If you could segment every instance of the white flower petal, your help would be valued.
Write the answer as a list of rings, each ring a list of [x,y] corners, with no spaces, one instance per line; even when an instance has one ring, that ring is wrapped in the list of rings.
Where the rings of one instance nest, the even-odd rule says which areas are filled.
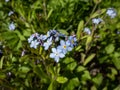
[[[55,56],[54,52],[53,54],[52,52],[50,55],[51,58],[54,58]]]
[[[56,51],[57,53],[56,48],[52,48],[52,52],[56,53]]]

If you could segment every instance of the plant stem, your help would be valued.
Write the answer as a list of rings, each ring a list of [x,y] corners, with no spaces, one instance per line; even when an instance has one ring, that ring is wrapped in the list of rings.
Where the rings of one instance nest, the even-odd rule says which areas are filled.
[[[92,14],[94,13],[98,4],[96,3],[90,15],[90,17],[86,23],[85,22],[85,26],[88,24],[91,19]]]

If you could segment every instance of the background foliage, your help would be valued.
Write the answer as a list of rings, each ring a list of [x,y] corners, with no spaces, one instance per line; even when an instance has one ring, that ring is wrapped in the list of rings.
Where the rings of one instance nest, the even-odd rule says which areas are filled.
[[[120,28],[120,1],[118,0],[11,0],[7,2],[0,0],[0,51],[0,89],[3,90],[29,90],[27,89],[34,90],[91,90],[119,90],[120,88]],[[36,32],[44,34],[51,29],[55,29],[66,35],[76,34],[78,39],[78,45],[73,51],[68,53],[64,59],[61,59],[59,63],[55,63],[53,60],[49,58],[49,54],[41,47],[35,49],[31,49],[27,41],[28,37],[32,34]],[[87,35],[83,30],[84,27],[89,27],[92,31],[95,27],[92,23],[91,19],[96,17],[100,17],[105,21],[98,25],[92,35]],[[110,19],[106,14],[106,10],[110,7],[116,8],[117,15],[114,19]],[[15,30],[9,30],[9,24],[13,21],[16,27]],[[9,11],[15,12],[10,16],[8,15]],[[26,55],[22,55],[23,52]]]

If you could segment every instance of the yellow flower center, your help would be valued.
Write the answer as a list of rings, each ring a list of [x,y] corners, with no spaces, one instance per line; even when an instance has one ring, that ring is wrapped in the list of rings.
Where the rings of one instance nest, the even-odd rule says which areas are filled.
[[[66,45],[64,45],[63,48],[66,49]]]

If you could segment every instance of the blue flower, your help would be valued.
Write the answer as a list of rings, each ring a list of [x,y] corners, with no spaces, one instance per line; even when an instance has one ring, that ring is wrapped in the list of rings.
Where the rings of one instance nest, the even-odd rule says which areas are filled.
[[[11,10],[8,14],[8,16],[10,16],[15,13],[12,11]]]
[[[70,43],[69,41],[64,42],[66,41],[62,40],[60,42],[60,46],[56,47],[61,50],[62,50],[62,51],[65,55],[67,52],[72,50],[72,46],[71,48]]]
[[[59,37],[60,33],[58,31],[54,30],[50,30],[50,35],[53,39],[55,42],[59,41]]]
[[[104,21],[100,18],[95,18],[91,20],[93,21],[92,22],[97,25],[101,22]]]
[[[85,27],[84,30],[84,32],[90,35],[91,33],[90,29],[87,27]]]
[[[77,40],[76,36],[70,36],[69,35],[68,40],[70,43],[70,45],[72,48],[77,45]]]
[[[33,41],[34,37],[34,35],[31,35],[28,39],[28,43],[31,43]]]
[[[48,39],[47,40],[43,45],[45,50],[48,50],[49,47],[52,43],[52,37]]]
[[[109,17],[110,15],[110,18],[113,18],[117,15],[115,10],[113,9],[115,8],[108,8],[106,13]]]
[[[45,40],[50,37],[50,31],[48,31],[46,35],[43,35],[43,40]]]
[[[59,59],[65,57],[65,56],[60,49],[56,48],[58,49],[54,48],[52,48],[52,53],[50,53],[50,57],[52,58],[57,62],[59,62]]]
[[[39,44],[40,43],[36,40],[35,40],[31,42],[30,46],[32,49],[32,47],[36,49]]]
[[[15,26],[13,22],[11,24],[10,22],[9,28],[10,30],[14,30],[15,28]]]

